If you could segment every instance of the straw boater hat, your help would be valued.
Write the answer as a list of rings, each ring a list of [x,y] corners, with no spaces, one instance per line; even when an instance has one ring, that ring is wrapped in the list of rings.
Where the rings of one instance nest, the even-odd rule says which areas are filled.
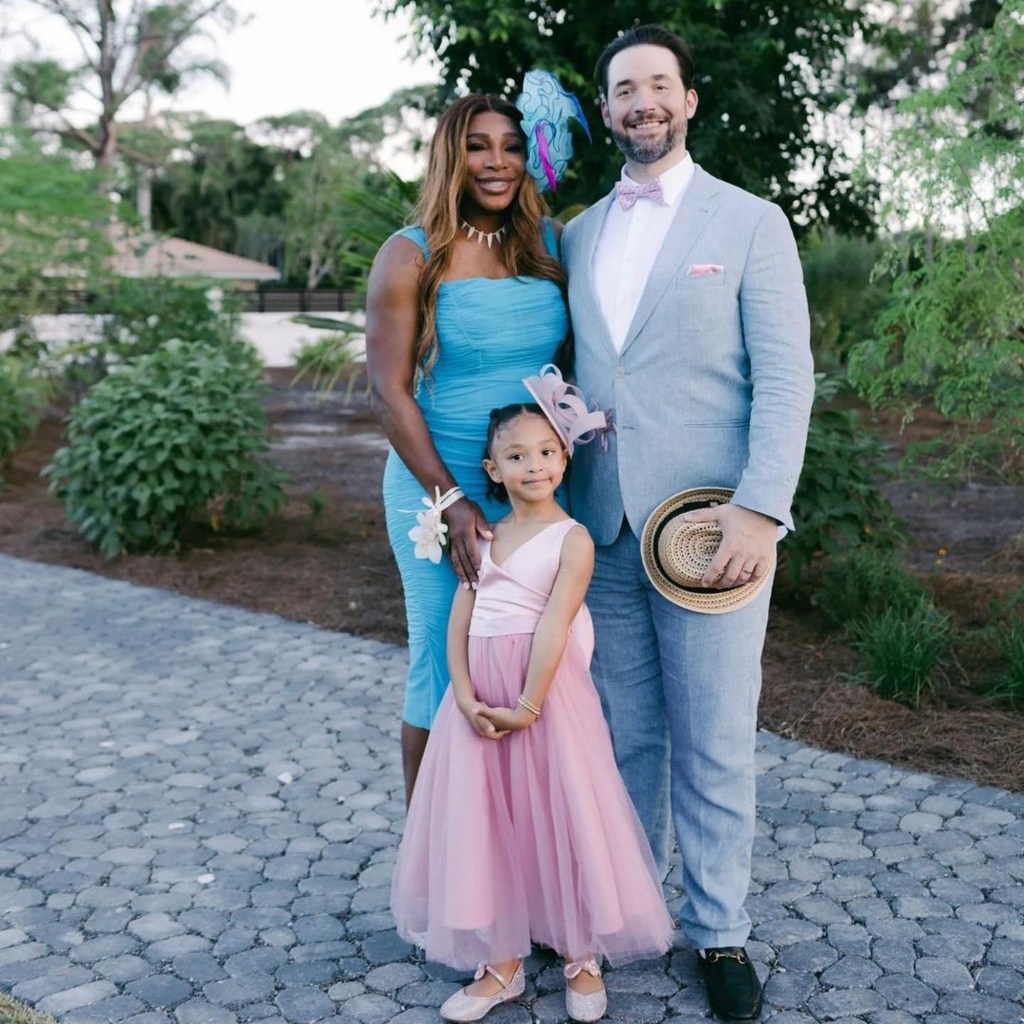
[[[641,552],[644,568],[654,587],[667,599],[688,610],[713,614],[733,611],[748,603],[761,592],[771,574],[768,570],[758,579],[726,589],[704,588],[701,581],[722,539],[721,530],[716,522],[688,523],[681,517],[687,512],[729,502],[734,492],[726,487],[709,486],[688,489],[671,496],[660,504],[648,518],[641,535]]]

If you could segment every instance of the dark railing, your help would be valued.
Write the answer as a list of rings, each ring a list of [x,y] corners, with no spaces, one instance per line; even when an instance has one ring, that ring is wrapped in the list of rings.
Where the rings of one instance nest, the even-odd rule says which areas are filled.
[[[265,313],[278,312],[340,312],[351,308],[352,293],[341,289],[320,289],[312,290],[281,288],[263,288],[253,291],[240,291],[235,294],[242,303],[244,311]]]

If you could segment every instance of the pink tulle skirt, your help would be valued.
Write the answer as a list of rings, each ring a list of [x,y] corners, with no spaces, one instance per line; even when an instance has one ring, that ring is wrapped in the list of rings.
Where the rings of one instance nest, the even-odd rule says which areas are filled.
[[[533,940],[575,959],[590,953],[616,963],[659,956],[670,947],[673,931],[648,843],[615,765],[610,738],[589,672],[589,645],[572,636],[544,704],[542,717],[531,727],[496,741],[480,738],[457,709],[450,688],[435,719],[416,786],[393,879],[391,904],[399,935],[424,948],[427,958],[462,969],[528,954]],[[470,669],[478,697],[491,706],[514,707],[523,685],[533,640],[532,634],[469,638]]]

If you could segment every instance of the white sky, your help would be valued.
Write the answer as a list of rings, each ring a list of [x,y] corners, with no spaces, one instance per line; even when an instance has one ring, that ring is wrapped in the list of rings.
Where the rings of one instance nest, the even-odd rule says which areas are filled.
[[[215,53],[231,70],[230,92],[215,82],[197,84],[179,94],[173,105],[177,110],[195,110],[247,124],[265,116],[305,109],[318,110],[333,122],[383,102],[396,88],[439,80],[429,61],[408,58],[409,42],[401,40],[409,25],[404,19],[373,16],[373,0],[234,0],[234,6],[247,21],[226,35],[216,34],[214,47],[208,43],[201,49]],[[20,0],[0,1],[0,44],[3,58],[28,55],[27,34],[38,39],[45,54],[74,62],[78,51],[57,21]]]
[[[409,27],[406,19],[374,17],[372,0],[235,0],[234,7],[251,18],[218,42],[219,57],[231,68],[232,79],[229,94],[218,84],[199,85],[181,94],[179,105],[200,109],[214,116],[249,123],[267,115],[286,113],[300,109],[316,109],[333,122],[383,102],[397,88],[439,80],[429,61],[409,59],[409,42],[401,39]]]

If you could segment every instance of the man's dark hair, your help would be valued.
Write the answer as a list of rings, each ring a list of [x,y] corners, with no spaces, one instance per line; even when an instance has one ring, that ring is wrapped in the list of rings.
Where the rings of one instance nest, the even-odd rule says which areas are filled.
[[[607,98],[609,86],[608,71],[612,59],[623,50],[640,45],[653,45],[668,49],[676,57],[681,78],[685,89],[690,90],[693,86],[695,67],[692,53],[687,43],[676,34],[658,25],[650,24],[636,27],[623,33],[606,46],[599,58],[595,67],[594,75],[600,94]]]

